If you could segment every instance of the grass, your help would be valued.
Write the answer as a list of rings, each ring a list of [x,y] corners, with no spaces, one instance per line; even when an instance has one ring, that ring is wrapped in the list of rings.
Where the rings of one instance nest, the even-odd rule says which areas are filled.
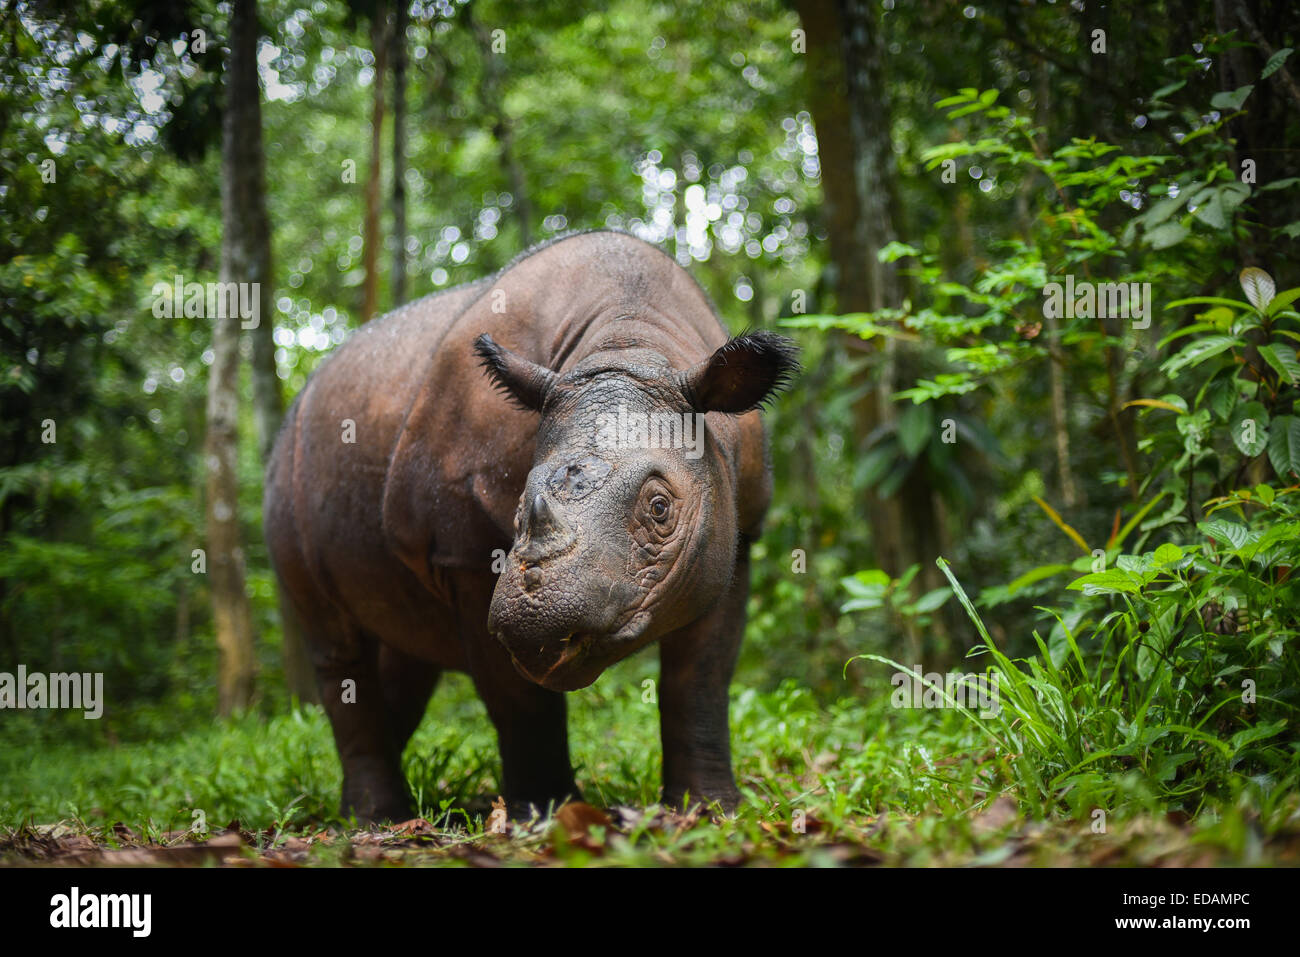
[[[1039,703],[1028,685],[1014,687],[995,728],[981,727],[959,711],[891,708],[888,669],[862,662],[848,668],[847,697],[825,704],[791,680],[768,692],[734,686],[731,710],[736,777],[746,801],[735,816],[669,814],[655,808],[661,768],[656,705],[642,702],[642,681],[653,676],[654,656],[643,656],[613,668],[595,686],[570,696],[570,730],[578,781],[588,802],[611,813],[583,809],[493,833],[488,826],[499,773],[493,731],[467,677],[446,677],[404,758],[423,821],[403,828],[361,829],[336,817],[340,773],[326,719],[317,707],[206,723],[145,743],[54,743],[35,750],[11,739],[0,746],[0,861],[39,858],[70,848],[191,844],[189,830],[200,812],[212,835],[242,835],[241,859],[252,862],[284,858],[297,864],[384,863],[429,864],[763,864],[808,866],[851,864],[1291,864],[1300,859],[1300,818],[1294,789],[1269,789],[1246,777],[1225,774],[1220,796],[1211,801],[1173,801],[1147,768],[1111,754],[1064,779],[1056,767],[1078,715]],[[1068,697],[1088,708],[1086,693]]]

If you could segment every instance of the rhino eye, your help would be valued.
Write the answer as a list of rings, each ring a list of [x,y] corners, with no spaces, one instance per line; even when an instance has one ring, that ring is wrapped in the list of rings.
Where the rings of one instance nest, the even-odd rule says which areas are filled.
[[[649,507],[651,516],[657,521],[662,522],[666,520],[669,512],[669,502],[664,496],[660,495],[654,497],[651,501]]]

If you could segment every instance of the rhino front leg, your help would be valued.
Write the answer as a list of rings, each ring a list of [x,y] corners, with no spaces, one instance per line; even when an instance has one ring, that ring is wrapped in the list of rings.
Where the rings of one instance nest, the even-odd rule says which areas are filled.
[[[564,693],[546,690],[522,677],[514,667],[504,646],[487,632],[487,611],[495,581],[494,576],[466,573],[459,579],[457,593],[462,612],[461,624],[472,679],[496,729],[502,765],[501,788],[511,816],[527,817],[532,807],[545,814],[549,805],[559,806],[567,800],[581,800],[570,759],[567,729],[567,709]]]
[[[740,798],[732,773],[729,736],[728,689],[743,636],[749,584],[748,544],[742,541],[732,585],[712,611],[696,622],[661,639],[661,676],[659,696],[665,803],[683,808],[689,803],[716,801],[729,813],[735,810]]]
[[[502,792],[512,817],[528,817],[531,807],[545,815],[549,805],[557,808],[567,800],[581,800],[570,761],[567,733],[567,710],[563,693],[543,689],[503,670],[512,667],[507,659],[484,672],[476,671],[473,678],[496,729],[502,765]]]

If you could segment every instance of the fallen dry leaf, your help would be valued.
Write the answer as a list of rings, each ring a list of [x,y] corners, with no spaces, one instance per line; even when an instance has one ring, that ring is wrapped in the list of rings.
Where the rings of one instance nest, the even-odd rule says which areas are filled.
[[[590,834],[590,828],[596,826],[609,828],[613,822],[603,811],[583,802],[572,802],[562,806],[554,815],[558,826],[557,831],[562,831],[567,842],[597,854],[602,854],[605,849],[602,843],[595,841]]]
[[[206,842],[175,846],[153,845],[118,849],[106,848],[97,848],[57,858],[52,863],[63,866],[98,866],[121,867],[156,866],[175,867],[198,866],[213,860],[223,861],[233,852],[237,853],[244,846],[239,833],[228,833],[212,837]]]

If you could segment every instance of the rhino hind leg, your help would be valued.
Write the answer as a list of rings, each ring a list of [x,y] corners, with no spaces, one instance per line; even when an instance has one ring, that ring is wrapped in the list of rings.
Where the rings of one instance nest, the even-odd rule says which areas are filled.
[[[429,701],[442,673],[442,668],[409,655],[387,645],[381,645],[379,653],[379,674],[384,697],[390,737],[393,747],[400,758],[407,744],[423,719]]]
[[[386,713],[389,706],[381,676],[379,643],[363,633],[352,633],[343,640],[324,641],[319,630],[308,629],[309,641],[312,647],[322,702],[329,718],[343,771],[341,813],[344,818],[354,815],[360,823],[406,820],[413,816],[409,790],[400,766],[401,749],[392,718]]]

